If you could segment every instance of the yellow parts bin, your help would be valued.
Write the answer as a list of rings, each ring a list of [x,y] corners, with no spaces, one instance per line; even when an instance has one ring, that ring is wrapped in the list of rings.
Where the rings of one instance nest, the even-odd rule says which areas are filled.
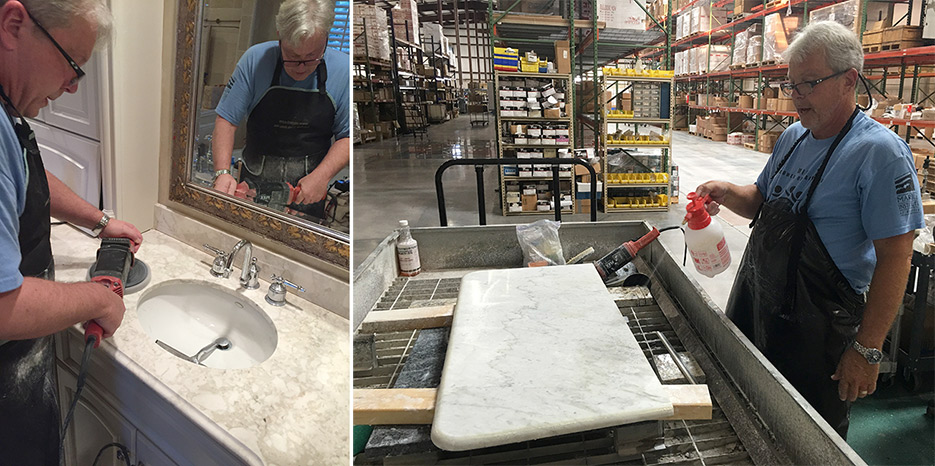
[[[494,68],[498,71],[512,71],[514,72],[519,71],[519,53],[517,49],[499,47],[495,47],[494,54]]]

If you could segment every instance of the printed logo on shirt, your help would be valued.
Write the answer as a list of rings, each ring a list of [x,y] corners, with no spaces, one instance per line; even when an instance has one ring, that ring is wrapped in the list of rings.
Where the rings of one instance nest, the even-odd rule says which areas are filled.
[[[898,209],[900,215],[905,216],[909,215],[922,209],[919,203],[919,197],[916,193],[914,184],[912,180],[912,174],[905,174],[895,179],[895,191]]]
[[[231,77],[226,87],[228,88],[226,89],[232,89],[235,83],[235,78],[236,77],[232,76]]]

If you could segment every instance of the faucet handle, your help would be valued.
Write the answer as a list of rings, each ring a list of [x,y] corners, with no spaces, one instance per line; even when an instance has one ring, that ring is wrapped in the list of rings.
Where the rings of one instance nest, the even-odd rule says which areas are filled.
[[[268,303],[275,306],[284,306],[286,291],[283,285],[287,285],[294,288],[299,291],[303,292],[307,291],[302,287],[290,282],[282,277],[272,274],[271,279],[271,283],[267,294],[265,298]]]
[[[305,288],[299,285],[297,285],[285,279],[281,276],[278,276],[274,274],[270,278],[275,282],[289,286],[301,292],[306,292]]]
[[[227,268],[227,261],[228,255],[226,252],[204,243],[203,247],[208,250],[216,254],[216,256],[213,262],[210,272],[212,276],[227,278],[230,272]]]

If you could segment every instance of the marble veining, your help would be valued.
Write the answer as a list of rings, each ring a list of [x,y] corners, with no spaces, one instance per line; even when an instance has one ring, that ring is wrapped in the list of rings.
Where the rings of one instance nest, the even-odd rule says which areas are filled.
[[[263,299],[270,283],[262,280],[258,290],[238,290],[238,280],[211,277],[208,272],[211,257],[158,231],[144,232],[144,242],[137,256],[150,266],[152,273],[150,284],[139,292],[125,296],[127,311],[117,333],[101,345],[102,349],[174,404],[183,413],[218,438],[219,442],[246,458],[258,457],[265,465],[349,464],[349,321],[308,301],[289,295],[285,307],[270,306]],[[255,303],[269,316],[278,331],[278,344],[272,356],[261,364],[250,368],[225,370],[198,366],[175,357],[157,346],[141,327],[135,308],[144,290],[169,279],[200,280],[235,291]],[[52,228],[52,243],[58,282],[84,281],[100,242],[66,225]]]
[[[487,447],[659,418],[673,414],[672,404],[592,264],[472,272],[464,277],[454,315],[432,428],[432,440],[441,449],[456,451]]]

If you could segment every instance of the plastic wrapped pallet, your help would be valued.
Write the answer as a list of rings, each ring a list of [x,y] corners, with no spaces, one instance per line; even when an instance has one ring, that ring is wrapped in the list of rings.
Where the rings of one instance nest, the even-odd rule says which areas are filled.
[[[708,73],[709,57],[709,45],[705,44],[692,49],[691,50],[695,53],[698,64],[698,73]]]
[[[418,13],[418,8],[415,0],[400,0],[393,9],[394,32],[397,38],[400,38],[416,44],[420,44],[420,36],[418,33],[420,30],[420,25]],[[436,44],[440,41],[436,39]]]
[[[754,36],[749,39],[747,48],[746,61],[747,66],[748,65],[758,64],[762,48],[762,42],[763,44],[762,36]]]
[[[697,55],[695,54],[693,49],[688,50],[689,74],[696,74],[699,72],[699,68],[698,64]]]
[[[354,40],[355,49],[354,54],[361,57],[369,56],[381,60],[390,61],[391,55],[390,51],[388,25],[386,13],[382,8],[372,5],[354,3],[354,27],[355,33],[366,33],[366,43],[362,40]]]
[[[769,61],[782,62],[782,54],[788,46],[788,41],[783,20],[778,12],[765,16],[765,22],[763,37],[763,62]]]
[[[856,0],[850,0],[820,8],[809,12],[809,22],[825,20],[830,20],[835,21],[843,25],[856,32],[859,28],[859,21],[855,20],[859,18],[859,2]]]
[[[711,45],[709,52],[709,66],[711,72],[722,71],[727,70],[731,62],[730,46],[716,45]]]
[[[748,34],[746,30],[736,33],[734,40],[734,46],[731,64],[736,65],[743,65],[746,61],[747,40]]]

